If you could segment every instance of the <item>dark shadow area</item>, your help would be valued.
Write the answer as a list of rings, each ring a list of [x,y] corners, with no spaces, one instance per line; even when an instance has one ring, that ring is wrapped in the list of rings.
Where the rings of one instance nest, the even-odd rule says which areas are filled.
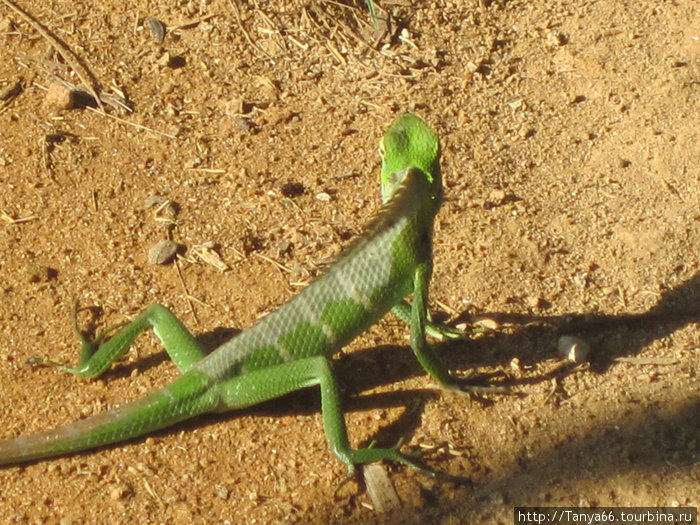
[[[490,356],[486,362],[479,359],[483,365],[505,364],[514,357],[518,357],[526,364],[532,364],[552,355],[551,349],[556,347],[556,339],[561,335],[579,335],[597,350],[591,354],[591,364],[594,371],[602,373],[619,357],[636,355],[652,342],[665,337],[691,323],[700,322],[700,273],[678,287],[665,291],[656,306],[647,312],[639,314],[609,315],[603,314],[566,314],[558,316],[541,316],[524,314],[490,313],[483,316],[502,324],[517,325],[513,334],[492,333],[476,341],[468,342],[474,360],[481,356]],[[470,321],[470,315],[464,314],[457,321]],[[449,352],[454,352],[449,347],[461,343],[445,343]]]
[[[565,443],[559,443],[530,458],[520,457],[505,468],[495,472],[484,481],[477,483],[464,501],[455,503],[450,509],[466,523],[483,518],[484,507],[488,508],[494,497],[502,498],[502,507],[531,506],[534,501],[548,501],[550,488],[554,494],[561,494],[562,487],[571,487],[581,480],[596,483],[615,477],[635,473],[656,480],[653,476],[671,477],[676,471],[692,469],[697,463],[700,452],[700,443],[697,438],[700,433],[700,401],[696,396],[679,403],[670,410],[660,406],[651,411],[639,410],[625,418],[597,427],[581,439]],[[399,523],[408,518],[423,514],[422,523],[429,523],[435,508],[415,509],[408,505],[381,517],[388,523]],[[591,494],[572,494],[572,502],[582,498],[593,506],[597,505]],[[551,506],[561,505],[560,499],[552,499]],[[576,415],[572,414],[572,425],[576,423]]]

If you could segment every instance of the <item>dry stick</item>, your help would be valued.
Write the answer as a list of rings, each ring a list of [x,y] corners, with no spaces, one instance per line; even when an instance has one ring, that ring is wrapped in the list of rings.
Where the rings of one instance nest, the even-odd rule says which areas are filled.
[[[278,37],[278,43],[281,49],[286,52],[287,48],[284,38],[281,36],[282,32],[270,18],[266,13],[259,9],[258,10],[259,16],[263,18],[264,21],[266,21],[270,28],[268,30],[273,35]]]
[[[189,293],[183,277],[181,271],[180,267],[177,260],[176,260],[174,265],[176,269],[178,278],[185,294],[185,298],[192,312],[193,317],[197,326],[199,325],[199,320],[193,305],[191,296]]]
[[[56,50],[75,72],[104,114],[104,107],[96,89],[97,82],[94,77],[87,68],[82,63],[78,56],[65,44],[52,35],[46,27],[35,19],[32,15],[20,7],[11,0],[2,0],[3,3],[17,13],[45,39],[49,42],[52,47]]]
[[[86,109],[103,115],[107,117],[115,120],[129,126],[146,131],[162,136],[172,139],[178,138],[175,135],[160,131],[140,124],[134,123],[110,114],[103,111],[102,112],[98,111],[86,105]]]
[[[39,218],[39,217],[35,215],[31,216],[16,218],[13,217],[4,210],[0,209],[0,218],[6,221],[10,224],[18,224],[35,220]]]
[[[251,47],[260,54],[264,55],[268,58],[271,58],[271,55],[270,55],[254,43],[243,25],[240,13],[240,9],[238,5],[236,0],[229,0],[234,12],[236,19],[238,25],[246,40]]]
[[[363,38],[359,36],[347,25],[336,19],[330,19],[323,11],[317,12],[318,18],[324,18],[326,21],[330,20],[349,34],[358,42],[368,48],[372,53],[381,57],[385,57],[386,55],[371,45]],[[331,31],[334,29],[329,26],[331,25],[325,26],[313,17],[309,15],[309,17],[319,28]],[[349,40],[343,36],[347,47],[350,47]],[[327,45],[332,40],[324,35],[327,41]],[[364,66],[368,67],[361,61],[358,62]],[[329,46],[329,51],[334,52]],[[339,31],[338,36],[343,32]]]
[[[170,29],[171,32],[196,26],[201,23],[209,20],[215,17],[220,15],[216,14],[211,14],[181,24]]]

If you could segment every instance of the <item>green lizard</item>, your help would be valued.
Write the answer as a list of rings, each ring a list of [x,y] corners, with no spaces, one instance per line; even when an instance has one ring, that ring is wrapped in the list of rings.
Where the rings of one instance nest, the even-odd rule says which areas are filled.
[[[327,441],[335,455],[353,471],[355,465],[387,459],[421,468],[396,448],[352,448],[349,443],[336,380],[331,367],[331,356],[391,310],[410,325],[410,344],[420,364],[442,386],[462,392],[426,342],[426,332],[436,336],[454,336],[457,332],[429,321],[427,305],[428,286],[432,268],[431,240],[434,218],[442,199],[438,138],[434,130],[413,114],[404,114],[389,128],[379,146],[382,158],[381,191],[384,207],[363,236],[356,240],[325,273],[286,304],[205,356],[198,342],[169,310],[159,305],[153,305],[109,338],[99,335],[94,343],[83,339],[83,349],[78,366],[71,368],[50,363],[82,378],[96,378],[124,353],[138,334],[151,326],[182,375],[169,385],[139,400],[46,432],[0,441],[0,466],[66,454],[126,440],[160,429],[203,413],[245,408],[305,387],[320,385],[322,416]],[[413,297],[411,305],[404,301],[410,293]]]

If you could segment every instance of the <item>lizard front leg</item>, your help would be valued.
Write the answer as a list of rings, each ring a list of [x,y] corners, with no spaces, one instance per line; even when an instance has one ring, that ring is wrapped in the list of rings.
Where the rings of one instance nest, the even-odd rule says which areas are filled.
[[[466,337],[466,333],[460,329],[441,323],[433,322],[430,316],[429,310],[426,310],[426,319],[425,330],[426,334],[441,342],[450,339],[460,339]],[[403,300],[392,308],[392,313],[405,323],[410,326],[412,322],[412,306],[405,300]]]
[[[442,386],[448,390],[465,395],[471,392],[508,392],[507,387],[489,386],[484,387],[469,385],[460,385],[447,369],[437,356],[431,346],[426,343],[426,329],[428,325],[427,312],[429,277],[430,273],[427,264],[418,264],[414,274],[414,281],[413,300],[410,315],[410,341],[411,347],[417,359],[426,372]]]

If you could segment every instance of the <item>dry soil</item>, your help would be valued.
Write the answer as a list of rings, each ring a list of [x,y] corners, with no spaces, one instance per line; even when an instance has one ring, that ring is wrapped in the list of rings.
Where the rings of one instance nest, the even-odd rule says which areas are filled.
[[[80,351],[70,323],[75,298],[90,309],[77,316],[82,330],[122,322],[155,302],[167,305],[211,348],[287,300],[310,281],[379,209],[377,142],[399,113],[413,110],[436,128],[442,140],[446,202],[437,219],[431,305],[441,318],[466,325],[469,339],[437,346],[449,368],[512,387],[517,395],[468,398],[438,391],[410,354],[405,326],[390,316],[352,343],[337,360],[352,444],[392,444],[403,436],[406,449],[432,450],[424,459],[437,470],[472,479],[471,485],[431,479],[402,466],[385,466],[399,502],[380,513],[363,485],[353,480],[334,494],[347,472],[325,443],[316,389],[240,413],[202,418],[143,439],[79,455],[0,470],[0,520],[9,523],[511,523],[514,505],[697,506],[700,492],[698,354],[700,346],[700,5],[696,0],[636,0],[380,2],[378,27],[371,25],[363,5],[316,0],[22,1],[22,7],[45,28],[40,32],[2,0],[0,20],[0,437],[7,438],[58,426],[145,395],[179,375],[153,336],[143,337],[102,379],[86,383],[52,369],[26,366],[33,355],[73,364]],[[592,348],[588,360],[577,367],[557,362],[557,339],[575,334]],[[147,251],[166,238],[181,246],[177,263],[150,264]],[[105,112],[92,107],[86,83],[103,95]],[[72,101],[60,98],[65,82],[85,90]],[[62,55],[46,35],[64,43]]]

